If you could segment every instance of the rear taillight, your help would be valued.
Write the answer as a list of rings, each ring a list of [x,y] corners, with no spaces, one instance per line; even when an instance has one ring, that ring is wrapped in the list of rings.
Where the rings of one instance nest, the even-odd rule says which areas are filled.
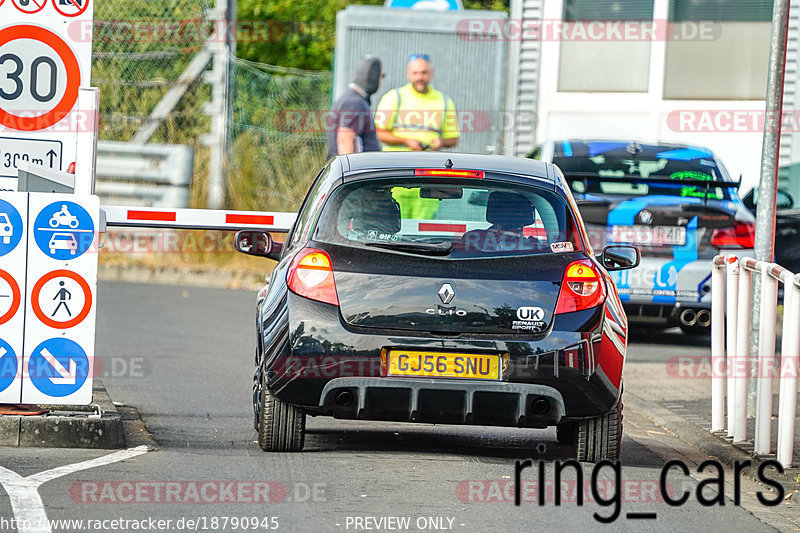
[[[751,222],[744,222],[736,221],[732,227],[718,228],[714,230],[711,239],[711,245],[720,248],[753,248],[755,243],[755,224]]]
[[[335,305],[339,305],[335,286],[332,266],[330,258],[324,251],[312,248],[305,248],[295,257],[290,267],[287,277],[287,283],[290,290],[301,296],[314,300]]]
[[[590,260],[578,260],[569,264],[564,275],[555,314],[567,313],[591,308],[603,303],[606,295],[605,287],[600,274]]]

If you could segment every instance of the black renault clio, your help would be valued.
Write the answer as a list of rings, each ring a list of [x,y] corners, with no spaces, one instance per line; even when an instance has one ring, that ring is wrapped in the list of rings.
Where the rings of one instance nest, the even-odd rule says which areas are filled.
[[[336,156],[317,176],[284,243],[275,243],[267,233],[246,230],[236,235],[237,250],[278,260],[265,295],[259,300],[253,402],[259,445],[267,451],[297,451],[303,448],[306,415],[354,419],[540,428],[556,425],[559,442],[575,444],[577,459],[591,461],[619,457],[622,426],[622,381],[628,323],[608,272],[638,265],[639,251],[629,246],[610,246],[595,258],[570,192],[556,166],[529,159],[449,153],[376,153]]]

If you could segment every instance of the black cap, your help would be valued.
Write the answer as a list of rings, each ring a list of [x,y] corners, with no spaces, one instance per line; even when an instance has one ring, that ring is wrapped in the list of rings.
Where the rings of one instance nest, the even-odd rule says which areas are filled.
[[[355,69],[355,74],[353,79],[353,83],[362,89],[368,95],[374,94],[378,89],[382,71],[381,67],[381,63],[379,59],[370,55],[360,58]]]

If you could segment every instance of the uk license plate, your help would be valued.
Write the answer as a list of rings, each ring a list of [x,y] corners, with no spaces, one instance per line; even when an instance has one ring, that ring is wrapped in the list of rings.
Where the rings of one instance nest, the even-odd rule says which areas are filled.
[[[481,354],[450,353],[415,351],[393,349],[388,351],[388,359],[387,374],[391,376],[408,376],[500,380],[500,355]]]
[[[686,240],[686,231],[685,227],[677,226],[643,226],[639,225],[623,226],[615,226],[611,227],[611,240],[616,243],[623,243],[639,245],[649,245],[653,246],[664,245],[675,245],[680,246],[685,244]]]

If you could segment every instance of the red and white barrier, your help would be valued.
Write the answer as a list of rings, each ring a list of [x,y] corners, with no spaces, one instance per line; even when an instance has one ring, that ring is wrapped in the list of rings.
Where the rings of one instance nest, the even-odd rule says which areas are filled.
[[[232,231],[247,229],[253,229],[276,232],[288,232],[294,223],[298,213],[277,212],[234,211],[224,210],[155,208],[120,206],[100,206],[105,218],[105,225],[117,227],[145,227],[150,228],[223,230]]]

